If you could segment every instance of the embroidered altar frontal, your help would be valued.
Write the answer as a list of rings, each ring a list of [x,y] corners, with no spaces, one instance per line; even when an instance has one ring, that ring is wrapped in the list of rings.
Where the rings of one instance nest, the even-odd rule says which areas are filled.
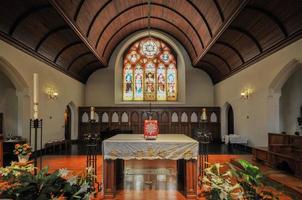
[[[143,134],[119,134],[103,141],[103,153],[104,159],[113,159],[111,160],[120,159],[126,160],[133,159],[149,159],[147,160],[162,159],[176,160],[183,159],[188,160],[193,159],[198,160],[198,153],[199,143],[195,140],[185,135],[181,134],[159,134],[156,140],[145,140]]]

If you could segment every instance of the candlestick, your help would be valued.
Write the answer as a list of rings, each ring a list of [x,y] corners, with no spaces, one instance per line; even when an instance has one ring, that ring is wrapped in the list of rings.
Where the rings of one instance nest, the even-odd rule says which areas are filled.
[[[95,112],[94,113],[95,108],[93,107],[91,107],[90,110],[90,120],[94,120],[94,116]]]

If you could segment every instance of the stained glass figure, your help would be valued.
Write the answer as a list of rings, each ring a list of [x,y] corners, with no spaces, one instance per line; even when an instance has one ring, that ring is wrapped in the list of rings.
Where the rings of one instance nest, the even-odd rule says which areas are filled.
[[[143,69],[141,65],[139,64],[137,64],[134,71],[135,88],[134,89],[134,100],[139,100],[143,101],[144,99],[143,93],[144,95],[143,86]]]
[[[165,65],[161,63],[161,65],[160,63],[157,69],[157,100],[166,100],[166,69]]]
[[[139,40],[130,47],[124,58],[123,77],[123,100],[128,101],[177,101],[177,75],[176,60],[168,45],[166,45],[162,40],[147,37]]]
[[[133,70],[131,64],[127,63],[124,68],[124,88],[123,99],[126,100],[133,100]]]

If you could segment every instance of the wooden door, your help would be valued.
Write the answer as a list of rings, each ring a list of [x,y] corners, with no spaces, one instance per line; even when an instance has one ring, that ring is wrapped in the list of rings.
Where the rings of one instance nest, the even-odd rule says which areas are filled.
[[[65,140],[70,140],[71,138],[71,111],[68,105],[65,111],[65,135],[64,133],[65,137]]]
[[[234,113],[231,105],[229,105],[228,111],[227,116],[228,114],[228,133],[226,134],[234,134]]]

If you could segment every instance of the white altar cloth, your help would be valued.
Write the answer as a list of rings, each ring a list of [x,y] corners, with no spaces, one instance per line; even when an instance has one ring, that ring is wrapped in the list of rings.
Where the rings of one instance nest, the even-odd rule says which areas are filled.
[[[134,159],[146,159],[150,160],[159,159],[165,159],[176,160],[183,159],[187,160],[192,159],[198,159],[199,143],[195,140],[185,135],[181,134],[159,134],[156,140],[145,140],[143,134],[119,134],[103,141],[103,153],[104,159],[121,159],[125,160]]]

